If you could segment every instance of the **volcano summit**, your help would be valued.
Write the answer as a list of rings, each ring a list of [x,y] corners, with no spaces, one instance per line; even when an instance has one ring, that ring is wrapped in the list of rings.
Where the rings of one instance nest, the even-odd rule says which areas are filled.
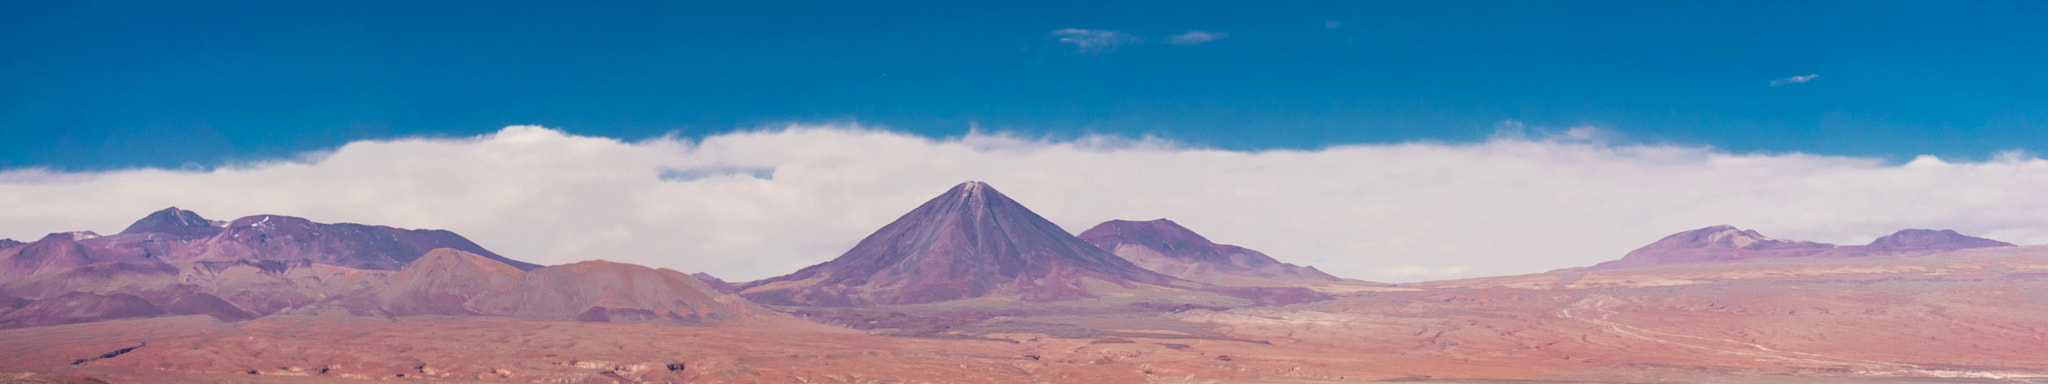
[[[836,259],[783,276],[752,282],[739,288],[742,296],[759,303],[775,305],[849,306],[925,303],[991,296],[1012,296],[1027,302],[1059,301],[1101,296],[1102,292],[1141,284],[1197,289],[1199,285],[1147,270],[1076,237],[984,183],[971,181],[957,185],[875,232]]]

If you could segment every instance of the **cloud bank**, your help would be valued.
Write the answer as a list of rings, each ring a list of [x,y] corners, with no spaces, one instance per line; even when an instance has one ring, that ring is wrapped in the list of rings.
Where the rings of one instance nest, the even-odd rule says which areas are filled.
[[[1819,76],[1816,74],[1808,74],[1810,75],[1794,76],[1786,78],[1773,80],[1768,83],[1773,87],[1791,84],[1800,84],[1810,82]]]
[[[782,274],[836,257],[869,233],[960,181],[984,180],[1073,232],[1105,220],[1171,218],[1220,242],[1237,244],[1346,277],[1395,282],[1535,272],[1604,262],[1673,232],[1725,222],[1783,238],[1858,244],[1900,228],[1944,228],[2024,244],[2048,243],[2048,167],[2048,161],[2014,152],[1983,162],[1950,162],[1926,156],[1898,165],[1872,159],[1791,154],[1736,154],[1696,147],[1609,144],[1585,138],[1586,130],[1498,136],[1484,143],[1355,145],[1313,150],[1230,151],[1179,147],[1164,141],[1092,137],[1069,141],[1032,140],[997,134],[934,139],[851,126],[793,126],[781,129],[723,134],[698,140],[665,138],[631,141],[579,136],[537,127],[513,127],[475,138],[363,141],[293,160],[203,171],[148,169],[78,174],[17,168],[0,174],[0,236],[30,240],[48,232],[86,229],[111,234],[153,210],[175,205],[221,220],[267,212],[320,220],[455,230],[508,257],[548,264],[602,258],[747,280]]]

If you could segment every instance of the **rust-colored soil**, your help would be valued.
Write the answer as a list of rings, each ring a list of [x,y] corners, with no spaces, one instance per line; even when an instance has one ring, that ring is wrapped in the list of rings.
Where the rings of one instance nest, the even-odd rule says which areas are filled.
[[[227,324],[208,316],[163,317],[0,331],[0,370],[124,382],[318,382],[353,379],[536,382],[805,382],[1056,383],[1355,382],[1384,380],[1444,382],[1598,381],[1603,382],[2048,382],[2048,262],[2041,247],[2013,247],[1927,256],[1568,273],[1420,284],[1292,306],[1214,310],[1026,313],[946,322],[905,334],[906,327],[847,328],[767,313],[735,325],[696,327],[649,323],[550,322],[488,317],[324,317],[280,315]],[[904,306],[898,318],[943,318],[942,306]]]

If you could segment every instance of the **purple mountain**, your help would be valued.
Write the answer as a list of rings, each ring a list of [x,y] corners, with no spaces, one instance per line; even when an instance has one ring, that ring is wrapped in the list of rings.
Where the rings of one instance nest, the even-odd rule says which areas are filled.
[[[105,241],[99,236],[90,232],[70,232],[66,233],[52,233],[37,241],[19,246],[0,249],[0,278],[16,279],[45,273],[54,272],[100,264],[125,263],[157,263],[148,258],[143,252],[123,249],[111,249],[101,245]]]
[[[737,286],[707,273],[702,272],[690,273],[692,277],[696,278],[712,289],[724,294],[737,294]]]
[[[207,220],[194,212],[180,209],[176,207],[170,207],[151,214],[135,222],[119,234],[130,234],[153,233],[166,235],[182,239],[191,239],[211,237],[222,231],[224,223]]]
[[[1873,251],[1894,252],[1936,250],[1949,250],[1992,247],[2010,247],[2014,244],[1994,240],[1963,235],[1951,230],[1906,229],[1877,239],[1864,247]]]
[[[663,322],[688,325],[712,324],[742,320],[754,312],[750,303],[719,293],[688,274],[672,270],[598,260],[551,266],[526,272],[495,288],[479,293],[464,304],[464,308],[478,313],[541,320],[600,322]]]
[[[984,183],[971,181],[956,186],[873,233],[840,257],[787,275],[751,282],[739,287],[742,296],[760,303],[780,305],[845,306],[924,303],[992,296],[1013,296],[1028,302],[1058,301],[1100,296],[1098,290],[1142,284],[1194,287],[1198,285],[1147,270],[1075,237]]]
[[[1951,230],[1905,229],[1877,239],[1866,246],[1840,246],[1824,243],[1772,239],[1752,230],[1745,230],[1725,225],[1718,225],[1671,235],[1629,253],[1620,259],[1599,264],[1591,268],[1598,269],[1633,268],[1677,264],[1729,262],[1814,257],[1854,257],[1932,251],[1945,251],[1974,248],[2013,246],[2009,243],[1963,235]]]
[[[466,295],[510,281],[502,276],[538,266],[501,257],[450,231],[412,230],[353,224],[322,224],[299,218],[269,215],[249,216],[223,226],[189,211],[171,208],[149,214],[119,234],[102,236],[88,232],[55,233],[31,243],[0,247],[0,303],[13,309],[0,308],[0,328],[57,324],[167,314],[207,314],[226,321],[243,320],[327,301],[384,292],[394,305],[389,312],[404,314],[434,314],[447,302],[462,303]],[[399,272],[436,248],[452,248],[415,267]],[[395,287],[383,288],[388,271],[396,271]],[[377,296],[354,301],[377,304]],[[377,313],[376,305],[358,306]]]
[[[370,270],[398,270],[433,249],[451,248],[471,253],[524,270],[533,270],[541,266],[506,258],[492,252],[461,236],[446,230],[412,230],[350,223],[332,224],[317,223],[303,218],[272,215],[255,215],[235,220],[214,237],[203,240],[197,257],[202,259],[251,260],[308,260],[315,263]]]
[[[1079,238],[1149,270],[1179,278],[1204,283],[1227,285],[1256,284],[1261,281],[1339,282],[1343,280],[1312,268],[1284,263],[1257,251],[1233,245],[1218,244],[1170,220],[1159,219],[1150,221],[1136,221],[1114,220],[1102,223],[1080,234]]]

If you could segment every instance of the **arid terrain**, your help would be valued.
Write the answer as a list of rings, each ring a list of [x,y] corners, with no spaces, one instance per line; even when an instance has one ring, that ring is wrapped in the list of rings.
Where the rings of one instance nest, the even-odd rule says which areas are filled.
[[[1399,284],[1345,280],[1244,248],[1216,243],[1170,221],[1115,221],[1073,236],[984,184],[970,182],[926,203],[834,260],[777,278],[729,283],[677,271],[598,261],[541,267],[499,256],[446,231],[416,231],[268,216],[215,223],[176,208],[154,214],[117,236],[58,233],[34,242],[0,242],[0,372],[0,382],[313,383],[382,380],[568,383],[982,383],[1697,382],[1705,383],[2048,382],[2048,246],[2018,246],[1946,231],[1906,230],[1865,245],[1842,246],[1774,239],[1734,227],[1716,226],[1675,234],[1606,264],[1527,275]]]

